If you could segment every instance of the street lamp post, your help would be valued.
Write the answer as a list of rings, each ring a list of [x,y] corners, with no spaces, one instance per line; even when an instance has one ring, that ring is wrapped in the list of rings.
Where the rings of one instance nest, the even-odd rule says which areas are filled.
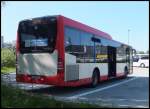
[[[129,35],[130,29],[128,29],[128,46],[129,44]]]

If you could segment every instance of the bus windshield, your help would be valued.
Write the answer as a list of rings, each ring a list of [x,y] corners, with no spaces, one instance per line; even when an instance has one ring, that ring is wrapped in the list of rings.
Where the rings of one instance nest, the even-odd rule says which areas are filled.
[[[40,52],[51,52],[51,54],[54,50],[56,41],[57,29],[57,23],[56,18],[52,17],[48,17],[50,18],[38,18],[30,20],[28,20],[20,22],[18,31],[19,33],[19,37],[20,51],[21,53]]]

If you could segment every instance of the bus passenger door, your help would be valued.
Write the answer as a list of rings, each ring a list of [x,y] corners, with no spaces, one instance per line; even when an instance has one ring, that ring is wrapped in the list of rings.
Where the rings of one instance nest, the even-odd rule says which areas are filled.
[[[107,50],[108,54],[108,77],[115,77],[116,75],[116,48],[114,47],[108,46],[108,52]]]

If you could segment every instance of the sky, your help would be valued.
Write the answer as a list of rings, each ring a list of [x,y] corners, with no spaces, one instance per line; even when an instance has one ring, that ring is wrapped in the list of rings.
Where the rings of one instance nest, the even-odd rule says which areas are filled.
[[[105,32],[111,35],[113,39],[123,43],[128,44],[128,35],[129,37],[129,45],[130,45],[135,49],[139,51],[147,51],[149,48],[149,2],[147,1],[115,1],[11,1],[7,1],[5,6],[1,8],[1,36],[4,36],[4,42],[10,42],[17,39],[16,38],[17,30],[19,21],[29,18],[39,17],[49,15],[62,15],[72,19],[78,21],[87,25]]]

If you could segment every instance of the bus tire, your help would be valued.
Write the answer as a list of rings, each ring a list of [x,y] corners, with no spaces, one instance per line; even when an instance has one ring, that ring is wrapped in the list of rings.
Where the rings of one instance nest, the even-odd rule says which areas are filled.
[[[128,73],[129,73],[128,68],[126,65],[124,69],[124,75],[125,73],[124,77],[127,77]]]
[[[146,64],[142,63],[141,62],[140,67],[144,68],[146,66],[144,65]]]
[[[94,70],[92,77],[92,81],[91,85],[93,88],[97,86],[99,81],[99,71],[98,70]]]

